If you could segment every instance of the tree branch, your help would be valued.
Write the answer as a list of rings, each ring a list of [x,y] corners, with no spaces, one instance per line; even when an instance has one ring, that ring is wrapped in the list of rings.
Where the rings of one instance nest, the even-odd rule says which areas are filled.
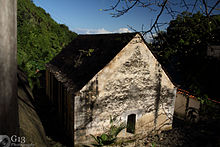
[[[195,2],[193,6],[192,12],[192,14],[194,10],[198,1],[199,0],[195,0]]]
[[[154,28],[158,21],[162,13],[163,12],[168,0],[165,0],[163,4],[162,5],[161,9],[158,15],[157,16],[157,17],[153,24],[149,30],[143,33],[143,35],[144,35],[149,32],[152,31],[153,27]]]
[[[211,15],[212,12],[217,6],[220,2],[220,0],[218,0],[215,4],[211,9],[208,14],[209,15]]]
[[[186,12],[189,8],[188,5],[185,0],[182,0],[184,4],[185,8],[186,6]]]
[[[115,5],[108,9],[104,9],[104,11],[106,11],[115,10],[118,6],[121,1],[122,0],[118,0],[118,1]]]
[[[202,0],[202,2],[205,8],[205,12],[207,16],[209,16],[207,4],[205,0]]]
[[[128,6],[127,1],[125,1],[127,8],[124,8],[121,10],[116,9],[120,3],[121,1],[122,0],[118,0],[118,2],[113,6],[109,9],[104,9],[104,11],[108,11],[113,10],[117,12],[118,13],[112,13],[112,16],[115,17],[119,17],[126,13],[136,5],[139,1],[140,0],[135,0],[135,2],[130,6]]]

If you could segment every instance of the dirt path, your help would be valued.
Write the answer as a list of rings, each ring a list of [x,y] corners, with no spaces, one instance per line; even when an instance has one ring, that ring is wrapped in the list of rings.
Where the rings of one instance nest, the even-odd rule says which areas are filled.
[[[174,147],[178,146],[191,147],[220,147],[220,135],[219,133],[220,129],[220,125],[219,127],[220,122],[212,120],[212,121],[201,122],[197,124],[191,125],[180,120],[175,119],[173,129],[169,131],[165,131],[158,135],[153,135],[155,136],[150,135],[146,138],[147,142],[151,144],[153,143],[157,146],[164,147],[169,147],[167,146]]]

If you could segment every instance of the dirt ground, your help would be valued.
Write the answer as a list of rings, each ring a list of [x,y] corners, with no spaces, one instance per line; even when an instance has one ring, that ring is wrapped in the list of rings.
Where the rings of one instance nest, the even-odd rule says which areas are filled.
[[[190,124],[183,121],[175,118],[174,121],[172,130],[164,131],[159,134],[152,135],[152,134],[145,137],[134,140],[135,141],[121,143],[117,145],[113,145],[111,146],[122,147],[220,147],[220,133],[219,135],[220,127],[220,122],[216,120],[207,121],[198,123],[199,124]]]
[[[176,119],[174,119],[173,129],[168,131],[164,131],[158,135],[149,135],[146,139],[145,144],[149,144],[162,147],[169,147],[167,146],[174,147],[180,146],[189,147],[216,147],[220,147],[220,133],[219,135],[220,127],[220,122],[218,121],[213,120],[211,121],[201,122],[197,124],[190,124],[180,120]]]

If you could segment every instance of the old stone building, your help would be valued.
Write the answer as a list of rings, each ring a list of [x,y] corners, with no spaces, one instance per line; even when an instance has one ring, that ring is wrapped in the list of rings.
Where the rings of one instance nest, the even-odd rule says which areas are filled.
[[[155,57],[148,48],[142,36],[138,33],[124,33],[120,34],[80,35],[54,58],[51,62],[47,64],[46,79],[47,94],[51,102],[55,104],[59,112],[59,116],[62,121],[67,133],[74,138],[75,143],[90,141],[90,134],[99,135],[104,132],[110,127],[109,121],[111,116],[115,118],[118,123],[130,124],[131,128],[122,130],[118,137],[127,137],[136,134],[142,135],[154,130],[163,130],[172,128],[172,121],[174,110],[174,106],[176,94],[176,88]]]

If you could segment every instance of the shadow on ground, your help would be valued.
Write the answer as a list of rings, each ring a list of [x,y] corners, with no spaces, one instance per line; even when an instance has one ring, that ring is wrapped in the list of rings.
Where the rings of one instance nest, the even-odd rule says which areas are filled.
[[[163,147],[174,147],[178,146],[191,147],[220,147],[220,125],[219,127],[220,121],[218,120],[213,120],[202,122],[197,123],[199,124],[191,124],[178,119],[174,118],[173,126],[172,130],[162,132],[158,135],[150,135],[146,137],[146,143],[155,143],[157,147],[158,146]]]

